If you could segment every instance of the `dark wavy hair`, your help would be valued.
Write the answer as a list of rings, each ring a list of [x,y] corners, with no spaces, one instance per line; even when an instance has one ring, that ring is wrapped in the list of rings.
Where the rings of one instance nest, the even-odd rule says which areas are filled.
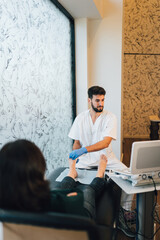
[[[44,179],[44,176],[46,168],[46,163],[43,155],[39,148],[33,143],[27,140],[17,140],[13,142],[10,142],[3,146],[0,152],[0,207],[5,209],[9,209],[27,211],[44,211],[46,210],[50,200],[50,195],[49,182]]]
[[[97,86],[93,86],[89,88],[88,91],[88,98],[92,99],[93,95],[105,95],[106,93],[105,89],[101,87]]]

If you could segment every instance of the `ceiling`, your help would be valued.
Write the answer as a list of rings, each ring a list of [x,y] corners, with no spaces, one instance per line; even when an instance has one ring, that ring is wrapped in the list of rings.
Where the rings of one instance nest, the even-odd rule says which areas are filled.
[[[101,16],[94,2],[94,0],[58,0],[63,7],[74,17],[72,18],[101,18]]]

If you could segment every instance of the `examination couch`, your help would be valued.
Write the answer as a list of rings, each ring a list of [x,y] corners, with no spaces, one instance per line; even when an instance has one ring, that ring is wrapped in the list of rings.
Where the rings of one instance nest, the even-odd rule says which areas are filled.
[[[51,212],[41,213],[37,213],[14,211],[0,209],[0,240],[52,240],[91,240],[111,240],[116,239],[116,221],[118,217],[121,191],[113,182],[109,181],[110,182],[106,182],[106,188],[103,194],[99,200],[97,204],[97,218],[95,221],[87,217],[63,213],[55,213]],[[61,168],[53,173],[50,179],[51,189],[55,189],[56,182],[55,180],[59,174],[63,169]],[[108,211],[104,214],[103,208],[104,204],[108,204]]]
[[[105,189],[102,194],[101,194],[97,200],[96,205],[96,220],[94,221],[99,230],[99,238],[97,239],[104,240],[116,239],[117,229],[118,220],[119,216],[119,212],[121,195],[121,189],[111,180],[107,180],[107,176],[106,178],[106,182]],[[50,174],[49,178],[50,184],[50,188],[55,190],[58,184],[56,181],[57,177],[67,168],[60,167]],[[104,212],[104,206],[105,204],[105,209],[107,209],[107,212]]]

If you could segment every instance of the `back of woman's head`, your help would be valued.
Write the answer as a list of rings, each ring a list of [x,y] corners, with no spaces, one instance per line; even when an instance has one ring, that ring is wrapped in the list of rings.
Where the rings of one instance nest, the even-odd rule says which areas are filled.
[[[41,211],[46,209],[49,202],[50,193],[49,189],[49,185],[48,181],[44,180],[44,176],[46,168],[46,163],[42,153],[38,147],[33,143],[29,141],[25,140],[16,140],[16,141],[8,143],[1,148],[0,155],[0,208],[28,211]]]

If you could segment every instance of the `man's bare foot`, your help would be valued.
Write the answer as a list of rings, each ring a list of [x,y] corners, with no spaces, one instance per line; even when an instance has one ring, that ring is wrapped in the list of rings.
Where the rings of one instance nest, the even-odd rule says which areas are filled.
[[[103,154],[100,156],[100,159],[97,173],[96,177],[98,177],[103,178],[104,176],[105,170],[107,165],[107,161],[108,161],[106,156]]]
[[[69,159],[69,172],[67,176],[68,176],[74,179],[78,176],[75,165],[76,165],[76,160]]]

